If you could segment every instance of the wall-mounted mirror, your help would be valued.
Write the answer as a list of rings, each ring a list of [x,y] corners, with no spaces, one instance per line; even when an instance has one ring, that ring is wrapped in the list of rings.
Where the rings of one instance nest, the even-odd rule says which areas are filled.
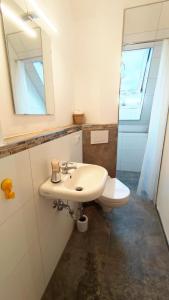
[[[31,12],[27,12],[27,8],[23,9],[23,6],[18,5],[19,1],[7,0],[1,0],[1,10],[7,53],[10,76],[15,114],[35,114],[37,115],[54,114],[54,95],[52,82],[53,80],[52,76],[50,40],[46,33],[42,31],[40,27],[37,26],[36,21],[37,16]],[[50,84],[50,96],[47,89]],[[50,80],[50,83],[46,82]]]

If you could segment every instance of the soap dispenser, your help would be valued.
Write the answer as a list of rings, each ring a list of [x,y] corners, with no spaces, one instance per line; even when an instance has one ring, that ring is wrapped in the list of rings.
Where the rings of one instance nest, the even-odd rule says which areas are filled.
[[[53,160],[51,161],[52,171],[51,182],[53,183],[57,183],[61,181],[61,174],[60,170],[59,161],[57,160]]]

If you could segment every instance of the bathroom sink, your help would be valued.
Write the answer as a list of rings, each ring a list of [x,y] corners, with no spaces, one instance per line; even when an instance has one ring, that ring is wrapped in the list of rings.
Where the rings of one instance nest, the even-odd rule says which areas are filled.
[[[52,183],[50,178],[46,181],[40,186],[39,191],[40,195],[46,198],[51,199],[69,200],[77,202],[83,202],[92,201],[96,199],[102,195],[107,178],[108,174],[106,169],[102,167],[97,165],[87,164],[76,163],[77,169],[69,171],[69,174],[61,174],[61,181],[58,183]]]

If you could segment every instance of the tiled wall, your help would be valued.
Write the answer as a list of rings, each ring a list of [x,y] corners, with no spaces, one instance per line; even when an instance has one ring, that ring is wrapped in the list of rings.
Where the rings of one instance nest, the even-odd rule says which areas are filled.
[[[38,190],[39,186],[51,173],[50,161],[54,158],[61,160],[82,161],[82,145],[81,132],[77,132],[57,139],[22,152],[0,159],[0,183],[5,177],[10,177],[13,181],[16,198],[13,200],[5,200],[2,191],[0,193],[0,299],[7,300],[36,300],[40,299],[53,272],[73,229],[73,222],[67,212],[57,212],[52,207],[52,201],[39,197]]]
[[[87,163],[97,164],[102,166],[106,168],[108,172],[111,177],[115,177],[116,171],[116,163],[117,141],[117,125],[115,124],[109,124],[105,125],[87,125],[83,127],[83,161]],[[91,144],[90,138],[92,129],[93,130],[108,130],[109,132],[109,136],[108,143],[98,144]]]
[[[127,9],[125,13],[124,26],[124,43],[132,43],[144,41],[149,40],[163,39],[168,38],[169,34],[169,20],[168,16],[169,12],[169,1],[155,1],[159,3],[153,3],[150,5],[139,6],[137,2],[136,6],[131,9]],[[150,1],[144,1],[147,5]],[[130,1],[131,5],[132,6],[132,1]]]
[[[117,170],[124,171],[136,172],[140,172],[141,170],[145,150],[147,141],[148,134],[147,133],[135,132],[136,133],[130,132],[119,132],[118,139],[118,153],[117,158],[118,156],[117,163]]]

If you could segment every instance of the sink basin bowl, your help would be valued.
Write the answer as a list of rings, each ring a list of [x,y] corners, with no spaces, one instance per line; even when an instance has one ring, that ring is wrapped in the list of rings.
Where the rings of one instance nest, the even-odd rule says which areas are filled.
[[[62,174],[60,183],[52,183],[50,178],[45,182],[41,185],[39,189],[40,195],[46,198],[51,199],[69,200],[77,202],[83,202],[92,201],[98,198],[102,195],[107,178],[108,174],[106,169],[102,167],[97,165],[76,163],[77,169],[71,170],[71,174]]]

